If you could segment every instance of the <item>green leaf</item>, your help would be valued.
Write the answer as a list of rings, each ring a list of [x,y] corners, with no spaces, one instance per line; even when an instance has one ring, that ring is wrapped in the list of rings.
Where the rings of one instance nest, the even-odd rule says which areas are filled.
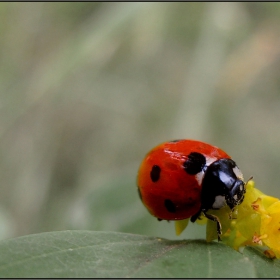
[[[189,240],[175,241],[139,235],[110,232],[70,231],[63,231],[59,232],[51,232],[32,235],[6,240],[0,242],[0,277],[119,277],[219,277],[280,277],[280,265],[278,260],[272,261],[261,255],[253,249],[246,249],[243,255],[220,243],[207,243],[201,240]]]

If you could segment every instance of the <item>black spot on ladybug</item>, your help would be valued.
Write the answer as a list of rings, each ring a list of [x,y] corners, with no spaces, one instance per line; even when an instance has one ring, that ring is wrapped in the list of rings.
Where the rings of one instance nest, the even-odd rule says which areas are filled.
[[[158,221],[162,221],[162,219],[158,218],[157,219]]]
[[[140,190],[138,186],[138,194],[141,201],[142,201],[142,195]]]
[[[161,168],[157,165],[153,165],[152,169],[150,173],[151,180],[154,182],[157,182],[159,180],[160,176]]]
[[[188,198],[188,203],[192,203],[193,202],[193,198],[191,197]]]
[[[171,200],[167,199],[164,201],[164,204],[168,212],[174,213],[176,212],[176,208],[174,204]]]
[[[206,163],[206,159],[205,156],[200,153],[194,152],[193,152],[189,154],[187,159],[183,164],[184,169],[188,174],[193,175],[194,175],[202,171]]]
[[[176,140],[168,141],[171,143],[176,143],[182,140],[183,139],[180,139]]]

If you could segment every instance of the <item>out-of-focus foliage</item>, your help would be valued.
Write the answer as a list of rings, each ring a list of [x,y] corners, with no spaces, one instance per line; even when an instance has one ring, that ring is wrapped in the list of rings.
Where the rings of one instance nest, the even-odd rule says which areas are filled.
[[[175,238],[173,226],[164,221],[158,222],[150,216],[139,200],[136,188],[137,169],[146,152],[159,143],[170,139],[187,138],[197,139],[219,146],[232,156],[248,179],[252,174],[259,189],[265,193],[279,198],[280,138],[280,3],[89,3],[0,3],[0,10],[0,184],[1,188],[0,205],[0,239],[38,232],[69,229],[111,230]],[[205,238],[205,228],[192,224],[180,238]]]

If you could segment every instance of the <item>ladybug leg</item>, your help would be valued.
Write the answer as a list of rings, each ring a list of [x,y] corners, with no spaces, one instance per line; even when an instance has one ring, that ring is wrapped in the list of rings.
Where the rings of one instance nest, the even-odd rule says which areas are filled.
[[[229,219],[234,220],[232,219],[237,219],[236,215],[234,218],[233,214],[237,214],[233,212],[236,210],[234,208],[230,210],[232,211],[229,213]]]
[[[208,219],[213,221],[216,222],[217,226],[217,229],[218,241],[222,241],[220,236],[222,233],[221,228],[222,230],[222,228],[219,218],[216,216],[211,214],[207,214],[205,210],[203,211],[202,211],[206,218],[208,218]]]
[[[198,219],[201,214],[201,209],[200,211],[196,213],[196,214],[192,216],[190,220],[192,221],[190,222],[194,222],[193,223]]]

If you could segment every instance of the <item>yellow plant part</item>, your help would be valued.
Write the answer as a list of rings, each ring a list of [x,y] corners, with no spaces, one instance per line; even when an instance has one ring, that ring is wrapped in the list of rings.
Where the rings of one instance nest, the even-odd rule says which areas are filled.
[[[236,250],[239,250],[246,245],[255,246],[264,246],[269,247],[263,252],[267,257],[280,259],[280,200],[274,197],[266,195],[254,187],[254,181],[250,180],[246,185],[246,192],[244,200],[240,205],[236,206],[233,212],[226,206],[218,210],[209,210],[208,213],[218,216],[222,226],[222,242]],[[217,239],[217,232],[216,223],[203,217],[197,220],[198,224],[203,224],[207,223],[206,230],[206,237],[207,243]],[[189,219],[185,220],[177,221],[175,223],[176,234],[179,236],[188,224]]]

